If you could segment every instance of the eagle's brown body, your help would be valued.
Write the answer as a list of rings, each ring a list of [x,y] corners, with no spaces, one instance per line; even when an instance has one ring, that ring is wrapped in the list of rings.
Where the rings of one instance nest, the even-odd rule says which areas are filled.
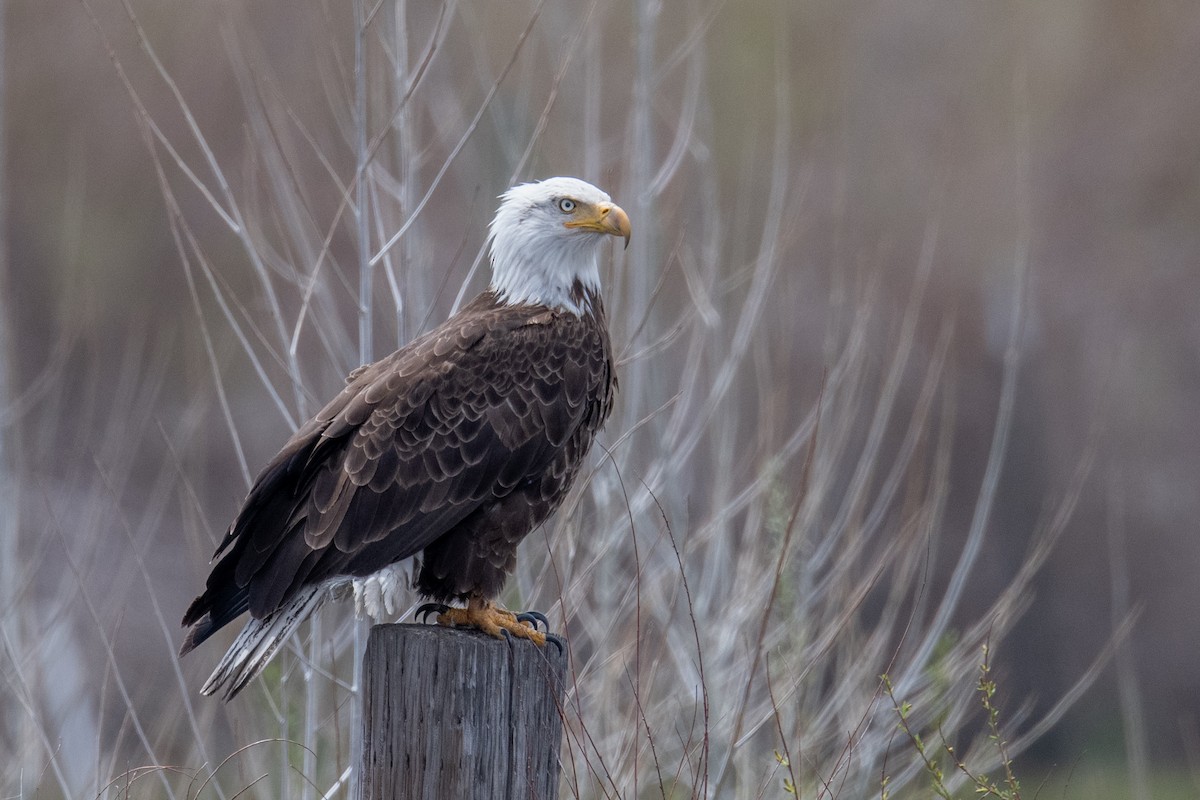
[[[244,610],[261,619],[287,604],[302,588],[341,578],[367,576],[408,557],[421,554],[416,590],[435,601],[497,596],[513,566],[517,544],[555,509],[570,487],[598,429],[610,413],[616,381],[601,299],[579,288],[583,315],[533,305],[506,306],[486,291],[448,321],[395,353],[352,373],[344,390],[298,431],[262,472],[220,547],[204,593],[188,609],[183,624],[194,626],[184,646],[185,653]]]

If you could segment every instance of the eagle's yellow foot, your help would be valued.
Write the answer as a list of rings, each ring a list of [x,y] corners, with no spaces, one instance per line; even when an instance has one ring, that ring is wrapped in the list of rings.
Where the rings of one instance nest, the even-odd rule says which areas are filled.
[[[519,616],[505,609],[499,608],[489,601],[473,597],[468,600],[467,608],[448,607],[438,604],[428,604],[417,611],[417,616],[435,611],[439,612],[436,618],[438,624],[445,626],[473,628],[498,638],[503,638],[507,633],[520,638],[528,639],[540,646],[544,646],[547,640],[546,635],[536,629],[536,621],[546,619],[541,615],[523,614]],[[561,644],[555,639],[555,643],[561,648]]]

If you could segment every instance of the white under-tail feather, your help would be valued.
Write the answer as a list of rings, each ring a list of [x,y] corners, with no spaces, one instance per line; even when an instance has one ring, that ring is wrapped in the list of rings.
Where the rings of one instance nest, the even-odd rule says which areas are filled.
[[[360,618],[364,615],[376,621],[393,618],[400,612],[405,601],[411,599],[407,593],[413,582],[415,566],[413,559],[404,559],[363,578],[355,578],[351,581],[356,613]]]
[[[224,699],[229,700],[262,671],[281,645],[289,639],[303,621],[313,614],[330,597],[330,587],[324,584],[304,588],[284,606],[261,619],[251,618],[201,689],[203,695],[212,695],[225,686]]]

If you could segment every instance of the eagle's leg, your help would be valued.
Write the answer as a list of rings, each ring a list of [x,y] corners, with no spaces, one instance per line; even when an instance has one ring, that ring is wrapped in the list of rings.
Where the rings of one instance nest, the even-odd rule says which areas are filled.
[[[438,614],[437,619],[438,624],[455,627],[468,627],[477,629],[501,639],[507,633],[516,637],[528,639],[540,646],[544,646],[546,642],[546,635],[537,630],[534,622],[520,620],[518,616],[512,612],[498,607],[493,603],[478,595],[473,595],[468,598],[467,608],[450,608]]]

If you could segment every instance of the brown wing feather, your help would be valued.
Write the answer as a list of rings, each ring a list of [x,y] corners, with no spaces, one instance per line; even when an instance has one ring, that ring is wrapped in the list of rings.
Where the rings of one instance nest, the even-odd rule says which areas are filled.
[[[501,306],[486,292],[444,325],[383,360],[354,371],[346,388],[289,441],[262,473],[217,553],[226,553],[210,577],[205,594],[189,610],[185,623],[213,610],[215,597],[248,596],[249,611],[261,618],[306,584],[342,575],[366,575],[420,551],[491,499],[501,497],[528,480],[547,483],[541,494],[563,492],[562,447],[586,450],[592,429],[581,444],[571,434],[581,426],[599,427],[611,402],[611,361],[602,319],[554,313],[542,308]],[[571,452],[571,474],[583,453]],[[600,412],[588,397],[602,396]]]

